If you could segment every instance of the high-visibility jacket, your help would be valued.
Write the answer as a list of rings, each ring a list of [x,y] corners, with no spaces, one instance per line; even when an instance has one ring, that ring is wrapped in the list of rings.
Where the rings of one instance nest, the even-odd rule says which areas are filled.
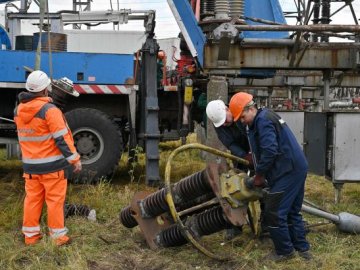
[[[14,118],[16,123],[19,142],[22,154],[23,168],[25,173],[32,174],[44,174],[59,171],[67,168],[79,161],[80,157],[75,148],[73,137],[62,112],[55,105],[51,103],[51,98],[47,97],[37,97],[33,94],[28,92],[23,92],[18,95],[20,103],[15,110]]]

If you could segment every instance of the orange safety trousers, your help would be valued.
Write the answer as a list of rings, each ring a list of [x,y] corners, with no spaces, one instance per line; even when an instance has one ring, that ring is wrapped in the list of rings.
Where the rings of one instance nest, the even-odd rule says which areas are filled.
[[[25,244],[34,244],[39,241],[41,237],[40,226],[40,219],[44,201],[46,201],[48,218],[47,219],[50,236],[55,239],[64,237],[68,231],[64,224],[64,208],[67,186],[67,179],[65,179],[63,170],[45,174],[28,174],[24,173],[26,196],[24,202],[24,211],[22,232],[25,236]]]

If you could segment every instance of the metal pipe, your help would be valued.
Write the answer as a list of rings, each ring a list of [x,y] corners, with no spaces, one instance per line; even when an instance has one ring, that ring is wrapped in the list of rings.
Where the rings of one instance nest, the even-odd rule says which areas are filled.
[[[356,234],[360,234],[360,216],[344,212],[339,213],[341,214],[336,215],[308,206],[307,206],[303,204],[302,207],[302,211],[307,213],[313,215],[327,219],[334,223],[341,232]]]
[[[219,203],[219,199],[216,197],[209,201],[202,203],[193,207],[186,209],[182,211],[178,212],[179,216],[182,216],[187,215],[191,213],[206,207],[208,207],[212,205],[218,204]]]
[[[291,39],[270,39],[250,38],[246,38],[241,41],[241,46],[245,47],[246,46],[252,46],[250,47],[259,46],[271,46],[273,47],[278,45],[279,46],[290,46],[295,44],[295,40]]]
[[[295,31],[318,32],[329,31],[336,32],[352,32],[359,33],[360,31],[360,26],[358,25],[337,25],[334,24],[330,25],[235,25],[236,28],[240,31]]]
[[[325,211],[323,209],[314,203],[304,198],[303,202],[306,204],[308,204],[308,205],[320,210]],[[313,105],[312,103],[311,105]]]
[[[303,204],[302,207],[302,211],[307,213],[313,215],[324,218],[333,222],[337,224],[338,222],[339,224],[340,220],[339,216],[323,211],[319,209],[314,208]]]
[[[241,16],[240,19],[254,21],[252,22],[257,22],[265,24],[274,25],[283,25],[280,23],[268,20],[252,17],[245,16]]]

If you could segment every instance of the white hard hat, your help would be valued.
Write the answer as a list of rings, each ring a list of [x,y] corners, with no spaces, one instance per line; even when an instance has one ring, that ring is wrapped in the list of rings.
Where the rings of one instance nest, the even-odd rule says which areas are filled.
[[[25,87],[29,92],[39,92],[43,90],[49,86],[51,82],[51,81],[47,75],[47,74],[42,71],[38,70],[31,72],[27,79]]]
[[[213,123],[215,127],[218,127],[224,124],[226,119],[226,107],[225,103],[221,100],[213,100],[207,104],[206,111],[207,116]]]

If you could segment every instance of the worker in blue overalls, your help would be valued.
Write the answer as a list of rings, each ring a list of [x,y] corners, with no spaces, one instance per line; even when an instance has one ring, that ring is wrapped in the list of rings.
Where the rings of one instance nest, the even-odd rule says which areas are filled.
[[[308,168],[307,162],[302,150],[288,126],[276,113],[267,109],[258,109],[253,100],[253,96],[247,93],[239,92],[232,97],[229,104],[229,108],[233,116],[235,122],[239,120],[246,125],[251,149],[255,157],[254,163],[255,169],[255,176],[248,180],[248,186],[261,188],[265,187],[267,181],[269,191],[265,197],[265,221],[275,247],[275,253],[268,254],[267,259],[275,261],[282,261],[295,257],[295,249],[303,259],[310,260],[312,257],[309,251],[310,246],[306,239],[304,225],[300,212],[304,196],[304,186]]]

